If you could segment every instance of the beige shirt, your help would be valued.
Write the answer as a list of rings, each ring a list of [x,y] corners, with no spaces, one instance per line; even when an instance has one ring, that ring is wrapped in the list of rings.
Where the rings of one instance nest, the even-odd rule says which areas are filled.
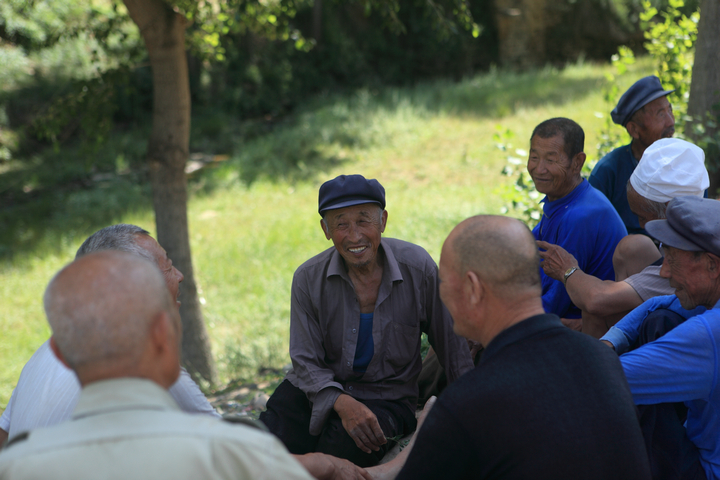
[[[675,295],[675,289],[670,286],[669,279],[660,276],[661,265],[650,265],[640,272],[631,276],[624,280],[628,284],[633,288],[644,302],[657,296],[668,295]]]
[[[232,425],[204,415],[190,415],[181,411],[167,392],[152,381],[134,378],[120,378],[92,383],[83,389],[77,406],[70,420],[52,427],[33,430],[25,441],[19,437],[0,453],[0,480],[50,478],[57,480],[71,480],[95,478],[126,480],[156,479],[310,479],[309,474],[272,435],[243,425]]]

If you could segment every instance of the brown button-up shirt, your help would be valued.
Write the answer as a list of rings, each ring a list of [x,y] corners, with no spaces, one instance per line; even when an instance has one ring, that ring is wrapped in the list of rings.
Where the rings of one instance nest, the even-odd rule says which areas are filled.
[[[413,410],[418,396],[417,379],[421,369],[420,334],[425,331],[451,382],[473,367],[467,342],[453,332],[451,316],[439,298],[437,266],[428,253],[419,246],[396,239],[382,238],[380,248],[384,254],[384,268],[374,312],[372,333],[375,352],[364,374],[353,371],[353,366],[360,321],[360,307],[342,258],[334,246],[304,263],[295,271],[292,287],[290,341],[290,353],[293,366],[286,377],[291,383],[305,392],[313,406],[310,434],[319,434],[338,396],[345,393],[362,400],[379,399],[401,401]]]

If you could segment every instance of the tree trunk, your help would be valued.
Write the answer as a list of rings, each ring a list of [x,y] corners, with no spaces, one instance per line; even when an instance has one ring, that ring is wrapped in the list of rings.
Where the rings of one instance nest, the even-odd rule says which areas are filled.
[[[321,42],[322,32],[322,11],[323,7],[322,0],[314,0],[313,4],[312,21],[312,27],[313,37],[315,40],[317,45],[319,46]]]
[[[688,114],[693,117],[693,122],[688,122],[685,133],[699,143],[704,143],[701,136],[693,135],[692,128],[693,123],[703,123],[710,111],[717,125],[719,112],[717,105],[720,101],[720,38],[716,29],[720,24],[720,4],[715,0],[702,0],[700,7],[701,16],[698,26],[698,33],[695,46],[695,58],[692,73],[692,81],[689,95]],[[712,199],[717,197],[720,186],[720,158],[717,142],[709,145],[704,145],[706,153],[706,162],[710,175],[710,184],[709,195]],[[706,131],[704,136],[711,136],[718,140],[718,127],[710,128],[706,125]]]
[[[546,0],[494,0],[496,22],[498,33],[498,45],[500,62],[505,66],[524,68],[544,65],[546,58],[545,36],[549,22],[547,5]]]
[[[194,377],[200,376],[212,384],[216,380],[210,345],[199,305],[191,258],[187,216],[187,186],[184,168],[188,157],[191,105],[185,43],[186,19],[161,0],[123,0],[133,21],[138,25],[148,51],[153,75],[153,118],[152,131],[148,145],[148,159],[156,219],[157,239],[185,277],[181,285],[181,302],[180,312],[183,324],[182,363]]]

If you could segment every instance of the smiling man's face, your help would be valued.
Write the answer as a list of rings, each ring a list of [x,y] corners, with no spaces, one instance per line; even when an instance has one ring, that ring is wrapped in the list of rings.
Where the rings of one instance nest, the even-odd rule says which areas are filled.
[[[135,243],[152,255],[158,268],[159,268],[163,275],[172,298],[179,307],[179,284],[183,281],[184,276],[177,268],[173,266],[172,261],[168,256],[166,252],[155,239],[147,235],[138,235]]]
[[[380,244],[381,236],[385,229],[387,218],[387,212],[374,203],[367,203],[328,211],[325,214],[323,228],[327,239],[332,240],[335,247],[343,258],[349,269],[362,269],[377,261],[377,252]]]
[[[547,195],[549,201],[554,201],[567,195],[577,186],[579,177],[579,169],[582,168],[582,163],[569,159],[565,151],[565,146],[563,136],[559,134],[549,138],[542,138],[538,135],[532,136],[530,152],[527,165],[527,169],[533,181],[538,192]]]

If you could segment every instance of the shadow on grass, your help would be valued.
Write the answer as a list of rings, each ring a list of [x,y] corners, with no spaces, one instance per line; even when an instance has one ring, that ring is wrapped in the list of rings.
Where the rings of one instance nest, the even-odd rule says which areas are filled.
[[[247,122],[234,127],[209,123],[210,127],[193,125],[199,131],[226,131],[225,139],[232,138],[230,161],[213,171],[202,172],[197,175],[200,192],[209,192],[228,182],[238,181],[249,185],[261,178],[273,182],[285,181],[292,182],[306,180],[356,158],[363,149],[392,142],[395,137],[425,126],[417,121],[439,115],[451,115],[501,119],[522,109],[530,109],[545,105],[560,106],[578,101],[600,89],[606,80],[601,69],[589,66],[572,66],[565,71],[550,68],[524,73],[518,73],[494,70],[460,82],[438,81],[424,83],[411,87],[386,87],[375,90],[363,89],[348,93],[315,97],[285,118],[268,122]]]
[[[60,252],[69,244],[83,239],[98,229],[118,221],[127,213],[151,208],[150,190],[142,166],[146,142],[141,139],[147,130],[141,127],[128,132],[114,133],[100,149],[93,150],[83,146],[71,145],[54,152],[53,148],[35,149],[29,158],[18,158],[0,165],[0,260],[10,260],[19,254]]]
[[[135,179],[119,177],[101,181],[94,181],[88,178],[78,178],[68,182],[53,184],[45,184],[25,193],[21,190],[22,195],[12,191],[5,191],[0,196],[0,202],[4,206],[0,210],[0,260],[10,260],[17,255],[25,253],[56,253],[65,249],[69,243],[82,240],[98,229],[118,221],[128,212],[152,208],[149,187]],[[4,183],[6,174],[0,174],[0,183]]]

